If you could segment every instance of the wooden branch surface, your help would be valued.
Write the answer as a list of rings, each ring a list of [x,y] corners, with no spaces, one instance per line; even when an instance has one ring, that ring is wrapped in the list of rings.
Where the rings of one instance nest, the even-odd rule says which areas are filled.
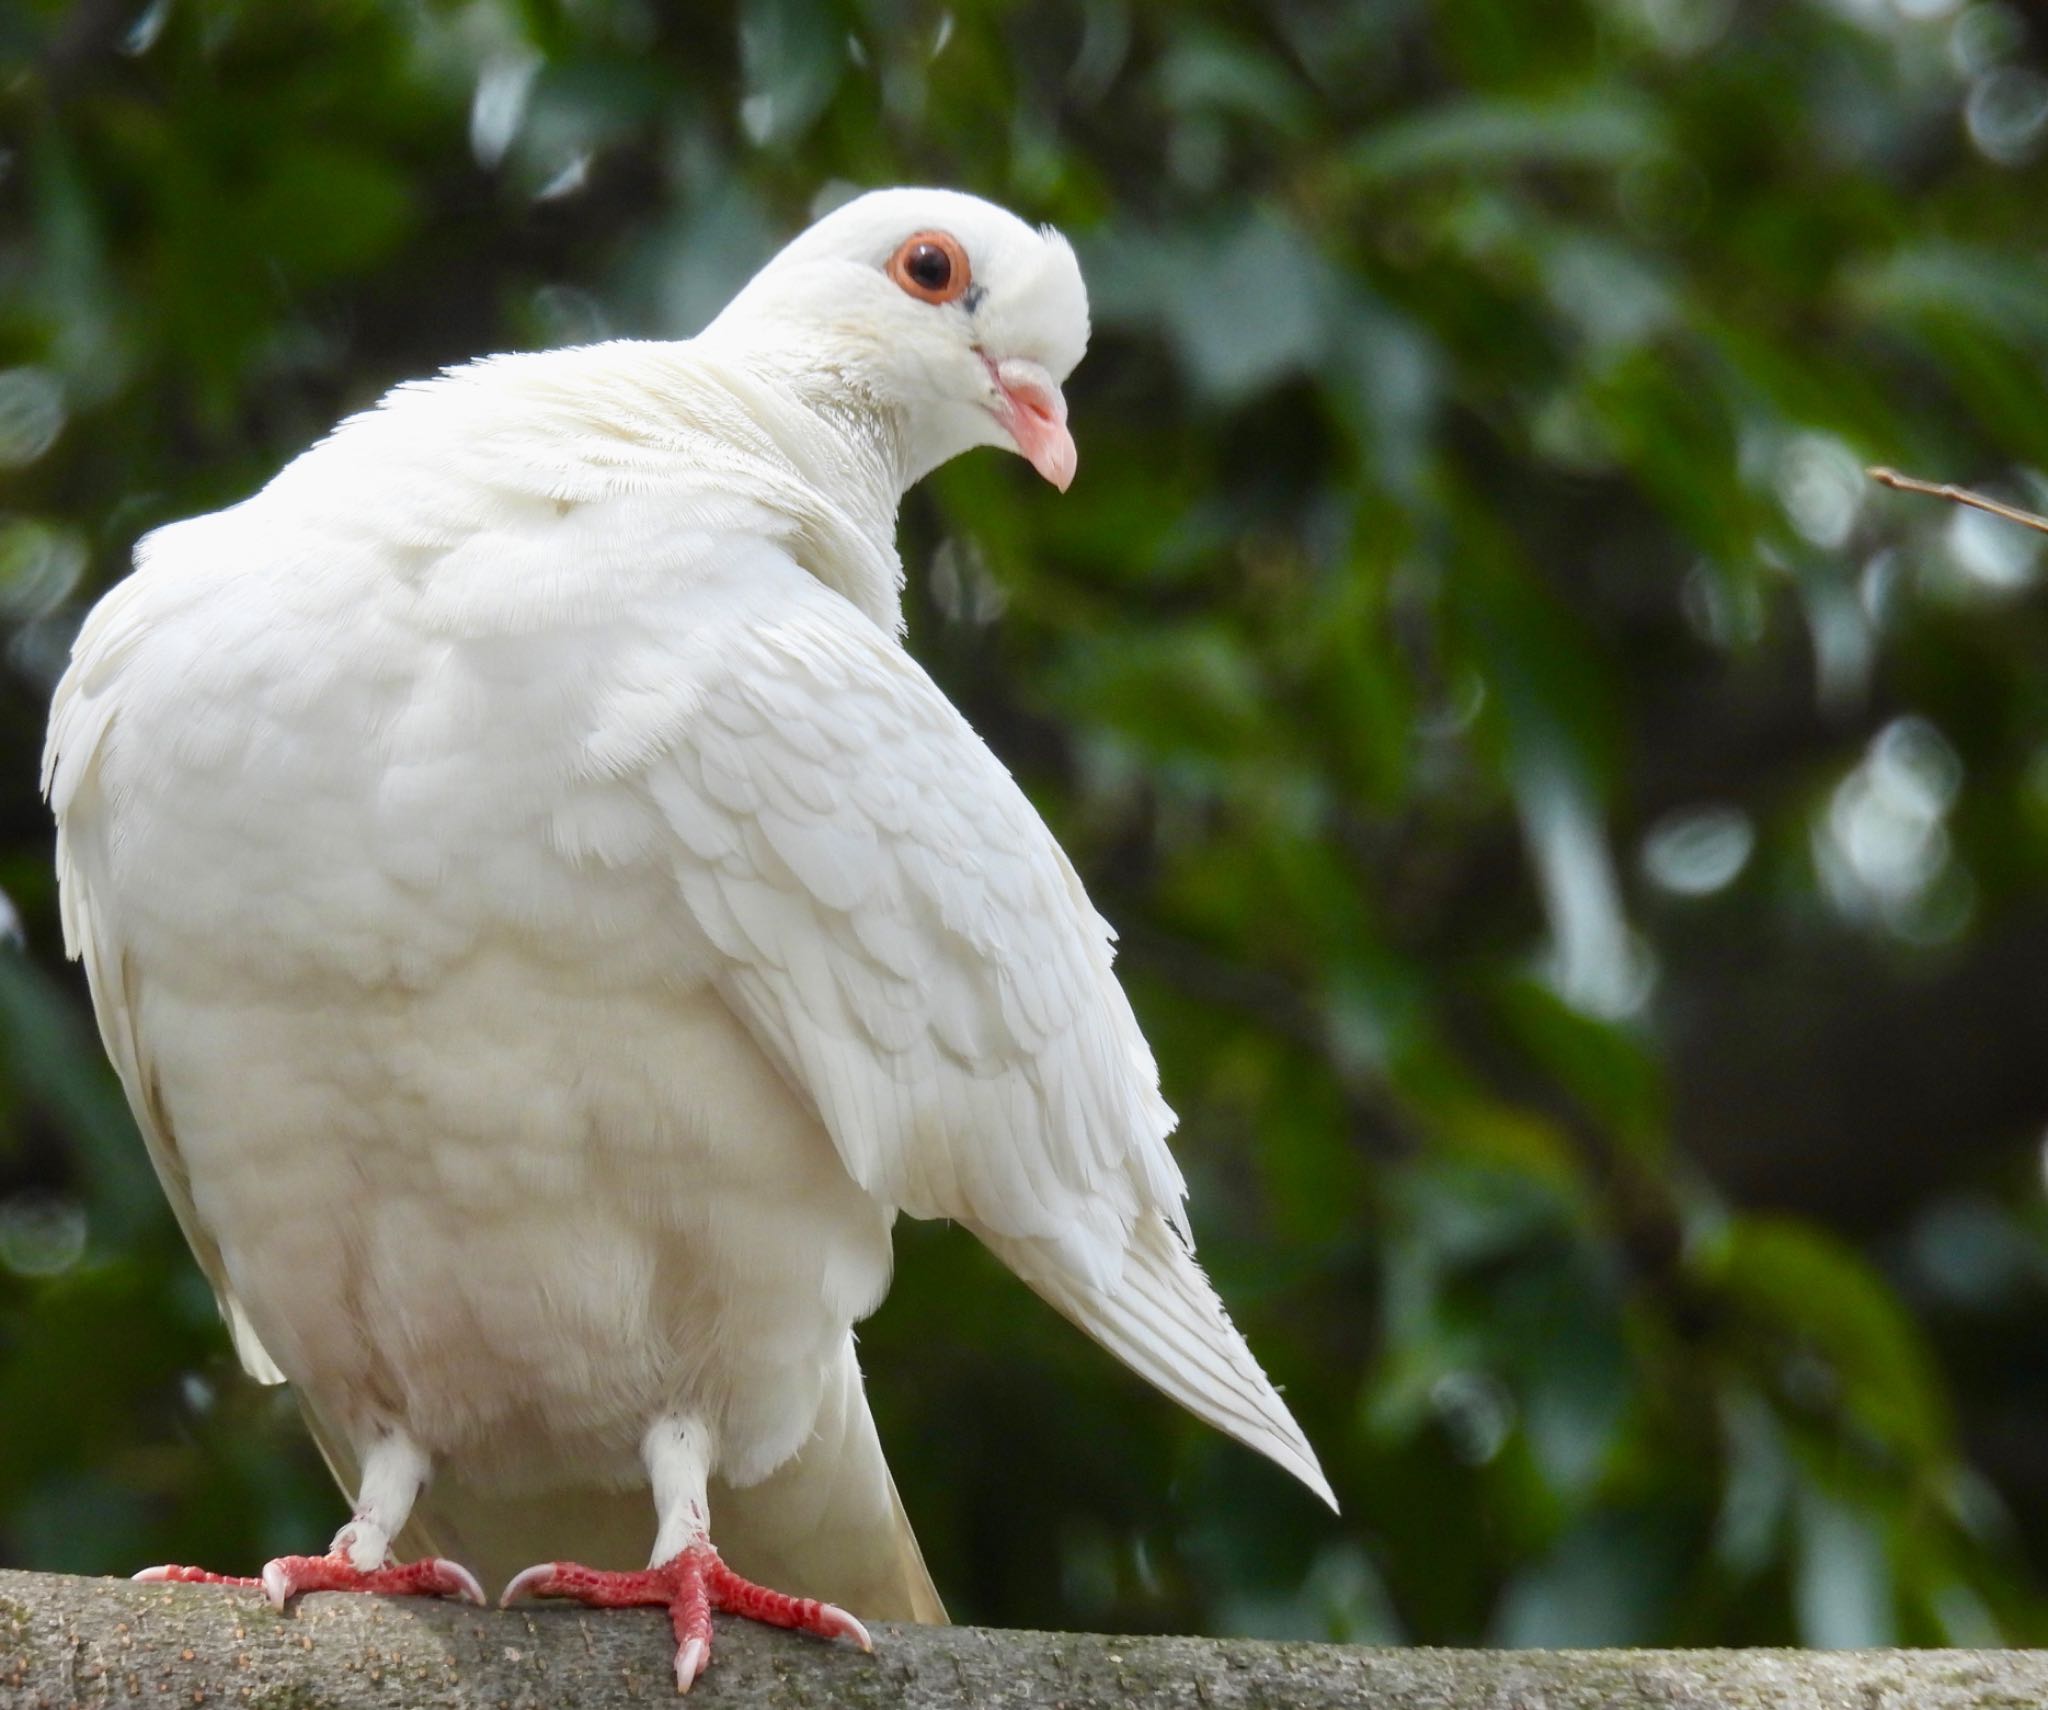
[[[997,1710],[1284,1710],[1634,1710],[2017,1710],[2048,1705],[2048,1652],[1559,1651],[1519,1652],[1374,1649],[1257,1641],[1109,1637],[955,1628],[877,1628],[875,1655],[721,1619],[711,1670],[690,1696],[692,1710],[729,1706],[800,1706],[810,1710],[981,1707]],[[256,1593],[0,1571],[0,1706],[52,1710],[108,1705],[249,1707],[253,1710],[443,1710],[444,1706],[526,1710],[674,1704],[669,1629],[661,1612],[545,1608],[501,1613],[430,1601],[316,1593],[279,1616]]]

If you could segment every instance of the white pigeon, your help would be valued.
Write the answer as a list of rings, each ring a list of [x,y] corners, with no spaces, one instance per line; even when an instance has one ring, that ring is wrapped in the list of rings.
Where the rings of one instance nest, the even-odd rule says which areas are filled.
[[[396,1537],[498,1574],[543,1555],[507,1592],[671,1606],[684,1689],[709,1659],[709,1606],[867,1642],[843,1604],[883,1619],[944,1619],[875,1436],[851,1332],[885,1295],[896,1214],[961,1222],[1047,1301],[1165,1393],[1330,1497],[1314,1455],[1194,1262],[1155,1064],[1112,971],[1111,933],[1026,796],[902,645],[898,501],[929,470],[973,446],[1010,445],[1062,489],[1076,468],[1061,391],[1088,337],[1086,291],[1067,241],[963,193],[900,188],[859,196],[795,239],[699,337],[496,357],[394,390],[235,507],[157,530],[85,624],[56,695],[46,760],[68,949],[86,964],[100,1028],[164,1187],[250,1373],[291,1382],[355,1512],[327,1555],[276,1560],[262,1578],[274,1602],[311,1587],[482,1595],[454,1560],[391,1561]]]

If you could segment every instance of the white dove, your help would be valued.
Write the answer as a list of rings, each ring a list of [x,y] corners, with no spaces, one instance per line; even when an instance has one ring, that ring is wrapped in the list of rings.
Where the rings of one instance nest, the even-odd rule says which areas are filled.
[[[391,391],[238,506],[156,530],[84,626],[56,695],[46,759],[68,950],[85,962],[100,1028],[162,1182],[250,1373],[291,1383],[355,1512],[326,1555],[272,1561],[260,1579],[276,1603],[306,1588],[482,1594],[454,1560],[391,1561],[396,1536],[497,1573],[543,1554],[505,1593],[670,1606],[685,1690],[709,1660],[710,1607],[868,1643],[854,1617],[943,1620],[867,1410],[851,1329],[884,1298],[897,1213],[963,1223],[1048,1302],[1166,1394],[1331,1497],[1313,1453],[1194,1262],[1155,1064],[1112,971],[1111,933],[1026,796],[903,646],[897,504],[924,473],[973,446],[1010,444],[1061,489],[1076,467],[1060,386],[1086,348],[1087,296],[1068,242],[969,195],[897,188],[851,200],[778,253],[699,337],[496,357]],[[650,1550],[644,1572],[575,1566]],[[169,1567],[139,1577],[258,1583]]]

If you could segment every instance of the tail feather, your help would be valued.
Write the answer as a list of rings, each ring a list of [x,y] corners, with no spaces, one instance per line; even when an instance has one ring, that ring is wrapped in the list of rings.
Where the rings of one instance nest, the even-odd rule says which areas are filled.
[[[886,1620],[945,1623],[947,1616],[921,1555],[882,1452],[850,1338],[835,1373],[829,1376],[818,1422],[805,1449],[764,1481],[743,1489],[713,1490],[713,1536],[735,1570],[768,1585],[840,1604],[856,1613]]]
[[[1052,1306],[1147,1381],[1194,1414],[1287,1470],[1335,1510],[1336,1499],[1303,1432],[1266,1376],[1189,1251],[1160,1216],[1149,1215],[1134,1230],[1122,1278],[1112,1291],[1099,1290],[1049,1263],[1034,1246],[976,1230],[986,1245]]]

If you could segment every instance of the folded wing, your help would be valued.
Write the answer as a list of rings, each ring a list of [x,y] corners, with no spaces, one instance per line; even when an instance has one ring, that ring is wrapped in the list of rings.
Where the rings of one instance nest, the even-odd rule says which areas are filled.
[[[56,864],[66,952],[85,966],[99,1031],[171,1208],[216,1298],[240,1361],[251,1377],[268,1385],[285,1381],[230,1285],[219,1248],[197,1215],[176,1139],[161,1104],[140,1017],[139,975],[105,906],[108,817],[99,785],[99,755],[118,711],[120,668],[143,623],[141,578],[130,578],[99,603],[75,643],[73,661],[56,690],[43,767],[42,785],[57,820]]]
[[[682,673],[694,686],[672,729],[621,729],[651,715],[645,695],[615,709],[591,769],[634,772],[674,837],[674,874],[686,904],[720,954],[719,986],[761,1044],[815,1105],[851,1176],[876,1197],[916,1215],[963,1221],[1055,1307],[1183,1405],[1329,1494],[1311,1450],[1194,1263],[1182,1210],[1184,1183],[1164,1141],[1175,1119],[1158,1094],[1156,1067],[1112,969],[1111,935],[1051,835],[1006,771],[912,658],[843,600],[786,559],[778,569],[754,561],[726,592],[719,619],[696,635]]]

